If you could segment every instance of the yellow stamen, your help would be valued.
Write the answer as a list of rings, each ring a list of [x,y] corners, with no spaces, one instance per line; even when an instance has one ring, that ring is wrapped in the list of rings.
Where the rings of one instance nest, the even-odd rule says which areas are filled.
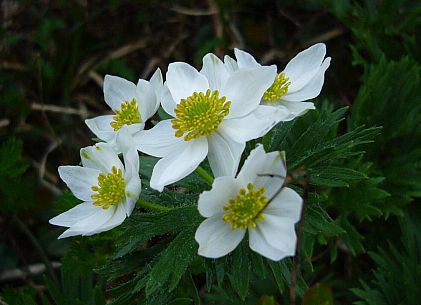
[[[177,137],[184,137],[185,141],[212,134],[218,127],[221,123],[224,117],[229,113],[231,102],[226,100],[226,97],[219,97],[219,90],[211,91],[207,89],[206,93],[201,92],[199,93],[195,92],[190,96],[185,99],[182,99],[175,109],[176,117],[172,121],[172,127],[176,130],[175,135]]]
[[[247,191],[243,187],[237,195],[237,196],[229,200],[228,204],[224,205],[224,209],[227,213],[223,217],[223,221],[231,223],[232,229],[237,229],[239,228],[244,229],[248,228],[250,229],[256,227],[256,222],[264,219],[263,211],[267,204],[268,200],[266,196],[264,196],[265,190],[263,186],[256,190],[255,191],[253,186],[250,182],[247,186]]]
[[[291,84],[291,82],[289,82],[289,78],[286,77],[285,73],[280,73],[282,74],[277,75],[274,82],[273,83],[269,89],[267,89],[263,96],[263,100],[267,102],[275,102],[277,101],[288,92],[288,89]]]
[[[96,194],[91,195],[92,200],[94,205],[103,207],[103,209],[108,209],[112,205],[118,205],[125,197],[125,181],[122,174],[122,169],[117,169],[114,165],[112,168],[112,172],[108,174],[100,173],[98,177],[98,186],[94,186],[91,188]]]
[[[141,117],[136,100],[134,97],[131,102],[127,101],[121,104],[121,108],[115,111],[116,115],[113,117],[113,121],[109,124],[115,129],[113,130],[118,131],[124,124],[129,125],[142,122]]]

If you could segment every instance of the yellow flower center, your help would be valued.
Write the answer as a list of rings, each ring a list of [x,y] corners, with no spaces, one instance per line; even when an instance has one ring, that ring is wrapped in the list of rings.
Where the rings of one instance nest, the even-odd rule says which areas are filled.
[[[265,190],[263,186],[256,190],[255,191],[253,186],[250,182],[247,186],[247,190],[243,188],[240,191],[237,196],[229,200],[228,204],[224,205],[224,210],[226,213],[223,217],[223,221],[231,223],[232,229],[236,229],[241,228],[241,229],[252,228],[256,228],[256,222],[264,219],[263,211],[267,204],[268,200],[266,196],[264,196]]]
[[[289,78],[286,77],[285,73],[280,73],[282,74],[277,75],[273,83],[269,89],[267,89],[263,96],[263,100],[267,102],[275,102],[277,101],[288,92],[288,88],[291,84],[291,82],[289,82]]]
[[[108,174],[100,173],[98,177],[98,186],[93,186],[91,189],[96,193],[91,196],[94,205],[103,207],[103,209],[108,209],[112,205],[118,205],[125,197],[125,181],[122,175],[122,169],[117,169],[114,165],[112,168],[112,172]]]
[[[121,104],[121,108],[115,111],[116,115],[113,117],[113,121],[109,124],[115,129],[113,130],[118,131],[124,124],[129,125],[137,123],[141,123],[141,117],[136,100],[134,97],[131,102],[127,101]]]
[[[211,92],[209,89],[205,93],[201,92],[199,93],[195,92],[190,96],[185,99],[182,99],[175,109],[176,117],[172,121],[172,127],[176,130],[175,135],[176,137],[180,137],[184,136],[184,140],[188,141],[192,139],[212,134],[218,127],[221,123],[224,117],[229,113],[231,102],[226,100],[226,97],[219,97],[219,91],[217,90]]]

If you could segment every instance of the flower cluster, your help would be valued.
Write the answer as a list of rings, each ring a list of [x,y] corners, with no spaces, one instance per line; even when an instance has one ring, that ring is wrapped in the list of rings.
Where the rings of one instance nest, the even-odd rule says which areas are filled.
[[[324,74],[330,63],[330,58],[325,58],[326,46],[320,42],[301,52],[292,59],[281,72],[276,66],[262,66],[248,53],[235,48],[235,59],[225,56],[223,61],[213,54],[207,54],[203,59],[203,65],[200,71],[185,62],[176,62],[169,64],[164,82],[160,69],[155,72],[149,81],[141,79],[135,84],[119,77],[106,75],[104,82],[104,100],[114,113],[86,120],[87,127],[103,142],[81,149],[80,155],[83,166],[59,166],[59,175],[72,192],[82,203],[50,220],[51,224],[69,228],[59,238],[77,235],[90,235],[109,230],[119,225],[132,213],[141,191],[141,180],[139,174],[139,152],[160,158],[154,167],[150,181],[150,187],[160,192],[167,186],[189,175],[207,158],[215,180],[210,191],[205,191],[199,196],[198,207],[199,213],[206,218],[196,231],[195,238],[199,245],[199,255],[211,258],[221,257],[235,249],[248,231],[250,249],[275,261],[294,254],[296,245],[295,223],[300,219],[302,204],[300,196],[285,184],[286,170],[285,154],[280,152],[266,153],[262,145],[258,145],[250,154],[239,172],[238,167],[247,142],[262,137],[278,122],[291,120],[314,108],[314,104],[306,101],[319,95],[324,81]],[[145,122],[155,114],[160,106],[171,118],[157,122],[153,128],[145,130]]]

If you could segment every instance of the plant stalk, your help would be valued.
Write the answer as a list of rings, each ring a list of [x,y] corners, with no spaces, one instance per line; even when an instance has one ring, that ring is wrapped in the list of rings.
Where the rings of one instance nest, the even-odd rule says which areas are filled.
[[[215,178],[211,175],[204,169],[200,166],[199,165],[196,169],[196,173],[198,173],[211,187]]]

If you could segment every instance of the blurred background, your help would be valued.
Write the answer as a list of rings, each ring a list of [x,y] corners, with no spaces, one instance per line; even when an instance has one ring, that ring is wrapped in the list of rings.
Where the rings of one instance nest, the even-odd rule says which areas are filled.
[[[307,1],[273,0],[142,1],[107,0],[101,1],[23,1],[1,0],[0,79],[0,297],[11,304],[33,304],[24,300],[24,292],[36,298],[48,299],[43,275],[47,274],[51,289],[58,280],[62,256],[69,257],[71,240],[56,240],[62,229],[48,225],[48,219],[75,204],[72,195],[61,195],[65,188],[57,173],[58,165],[79,164],[79,148],[91,145],[93,136],[84,123],[85,119],[104,114],[109,110],[103,99],[102,85],[104,74],[118,75],[134,82],[139,78],[149,78],[158,66],[165,73],[167,65],[174,61],[185,61],[200,69],[202,56],[211,51],[220,56],[227,54],[232,56],[234,47],[240,48],[254,55],[263,64],[277,64],[280,69],[298,52],[318,42],[327,44],[327,55],[332,57],[332,63],[326,74],[325,84],[320,98],[337,107],[348,106],[351,113],[360,88],[364,73],[382,60],[399,61],[405,56],[412,66],[420,64],[421,13],[418,1],[359,1],[311,0]],[[109,236],[102,234],[91,242],[75,238],[79,251],[87,251],[82,266],[93,279],[92,268],[106,261],[106,255],[112,247],[108,241]],[[406,128],[404,133],[382,136],[379,147],[390,147],[390,154],[401,155],[415,151],[395,139],[412,138],[411,143],[420,139],[419,118],[413,118],[411,133]],[[335,293],[343,304],[350,304],[355,298],[347,290],[360,284],[346,264],[359,264],[347,254],[336,268],[338,280],[347,279],[347,285],[341,283]],[[420,185],[415,185],[420,173],[416,172],[407,179],[412,181],[412,193],[404,196],[394,196],[393,186],[385,190],[396,198],[391,215],[403,214],[402,206],[406,206],[420,195]],[[388,119],[367,117],[362,111],[358,122],[373,126],[383,126]],[[380,164],[389,155],[371,151],[374,164]],[[412,153],[408,160],[416,170],[420,160],[418,146],[417,154]],[[397,94],[398,102],[408,102],[408,97]],[[369,272],[374,264],[368,263],[362,273]],[[399,116],[399,105],[389,113]],[[391,216],[391,224],[398,226],[398,221]],[[377,224],[386,226],[383,217]],[[366,254],[361,259],[371,261]],[[421,103],[418,97],[412,104]],[[401,120],[394,118],[398,127]],[[400,152],[393,152],[398,145]],[[393,175],[394,171],[381,176]]]

